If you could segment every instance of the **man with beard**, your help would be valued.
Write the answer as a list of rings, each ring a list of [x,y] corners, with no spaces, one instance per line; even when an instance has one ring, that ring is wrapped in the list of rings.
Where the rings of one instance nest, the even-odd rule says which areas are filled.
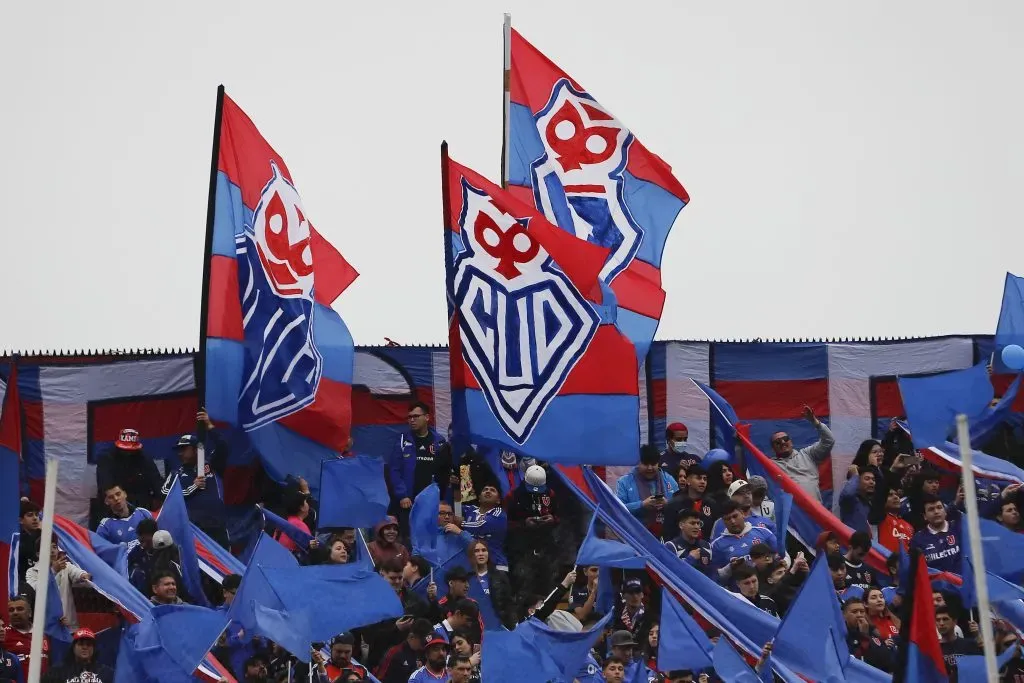
[[[425,665],[414,672],[409,679],[409,683],[450,683],[451,679],[446,667],[449,645],[445,640],[439,637],[432,637],[426,645]]]
[[[333,681],[340,676],[344,670],[351,670],[356,672],[361,676],[365,677],[367,671],[365,667],[352,662],[355,639],[351,633],[342,633],[333,638],[330,645],[330,660],[325,666],[329,680]]]
[[[110,667],[97,662],[96,639],[94,632],[84,627],[74,631],[72,647],[62,665],[51,669],[42,679],[42,683],[114,683],[114,672]]]

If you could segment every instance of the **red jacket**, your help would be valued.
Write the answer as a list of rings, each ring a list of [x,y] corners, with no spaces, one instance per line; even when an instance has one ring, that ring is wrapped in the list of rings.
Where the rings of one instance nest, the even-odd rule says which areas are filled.
[[[892,513],[887,513],[886,516],[878,526],[878,542],[893,553],[899,552],[901,543],[908,547],[914,532],[913,526],[907,521]]]

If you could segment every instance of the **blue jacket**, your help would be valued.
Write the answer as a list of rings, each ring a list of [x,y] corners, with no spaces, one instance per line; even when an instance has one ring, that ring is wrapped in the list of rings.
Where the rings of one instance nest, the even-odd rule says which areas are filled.
[[[418,492],[413,490],[416,464],[415,440],[410,430],[404,430],[397,441],[387,463],[392,495],[397,500],[404,498],[414,498]],[[437,453],[446,442],[433,428],[429,428],[431,443]],[[438,483],[442,490],[448,488],[448,481]]]
[[[643,519],[645,511],[642,506],[642,501],[656,492],[665,495],[666,502],[678,489],[678,484],[672,477],[662,470],[658,472],[660,480],[649,481],[639,478],[635,469],[618,479],[616,486],[616,495],[633,515]]]
[[[748,521],[740,534],[732,534],[727,531],[713,541],[711,545],[712,556],[711,563],[714,569],[719,570],[729,564],[730,560],[734,558],[749,558],[750,548],[756,543],[765,543],[774,551],[778,551],[776,537],[767,529],[759,527],[752,527]]]
[[[107,517],[101,520],[96,530],[97,535],[113,544],[124,544],[131,548],[137,541],[137,526],[144,519],[152,519],[152,514],[144,508],[129,506],[129,516],[125,518]]]
[[[183,465],[169,472],[162,488],[162,493],[166,496],[173,484],[175,476],[179,477],[190,521],[199,526],[209,525],[221,527],[225,526],[226,510],[223,500],[223,483],[222,479],[228,456],[228,445],[216,430],[210,430],[208,435],[212,448],[207,449],[205,461],[205,488],[200,489],[195,483],[197,476],[197,462],[189,466]]]
[[[10,681],[13,683],[23,683],[24,679],[22,666],[17,656],[0,648],[0,682],[6,683]]]
[[[860,478],[852,475],[847,481],[840,492],[839,503],[841,521],[855,531],[863,531],[871,533],[869,520],[870,504],[870,496],[866,502],[859,494],[858,489]]]
[[[432,675],[425,666],[422,666],[413,673],[409,679],[409,683],[447,683],[451,680],[450,675],[447,670],[439,676]]]

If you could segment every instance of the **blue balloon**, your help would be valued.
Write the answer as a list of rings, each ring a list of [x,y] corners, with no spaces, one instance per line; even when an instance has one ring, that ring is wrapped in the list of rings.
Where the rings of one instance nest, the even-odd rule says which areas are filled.
[[[730,462],[732,458],[731,454],[724,449],[716,448],[706,453],[702,460],[702,464],[705,468],[717,462]]]
[[[1024,349],[1020,345],[1012,344],[1004,347],[1001,353],[1001,358],[1004,365],[1010,369],[1019,371],[1024,369]]]

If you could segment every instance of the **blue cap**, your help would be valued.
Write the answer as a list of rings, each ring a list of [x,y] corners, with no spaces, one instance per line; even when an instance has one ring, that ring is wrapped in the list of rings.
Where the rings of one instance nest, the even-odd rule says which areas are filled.
[[[189,434],[184,434],[179,438],[175,448],[182,448],[188,446],[196,446],[198,443],[198,439],[195,435]]]

